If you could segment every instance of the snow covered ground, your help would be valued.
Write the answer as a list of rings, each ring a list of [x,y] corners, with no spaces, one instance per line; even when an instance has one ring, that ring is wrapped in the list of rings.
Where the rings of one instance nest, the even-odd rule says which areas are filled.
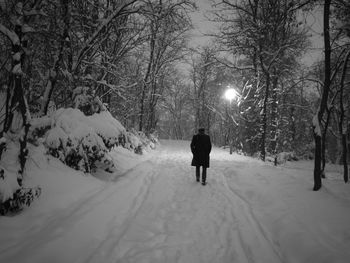
[[[0,217],[0,262],[15,263],[107,262],[158,262],[207,263],[283,262],[287,263],[302,262],[334,263],[349,262],[350,254],[350,186],[342,182],[341,176],[333,167],[320,192],[312,192],[312,162],[287,163],[281,168],[249,158],[237,155],[230,155],[222,149],[214,148],[211,155],[211,166],[208,171],[208,183],[205,187],[194,181],[194,167],[190,167],[191,155],[188,141],[162,141],[162,145],[155,151],[143,156],[138,156],[122,149],[112,154],[119,162],[119,171],[111,177],[100,172],[97,178],[72,170],[53,158],[42,154],[43,148],[32,148],[32,156],[28,161],[28,180],[35,186],[39,181],[43,191],[41,197],[19,215],[12,217]]]

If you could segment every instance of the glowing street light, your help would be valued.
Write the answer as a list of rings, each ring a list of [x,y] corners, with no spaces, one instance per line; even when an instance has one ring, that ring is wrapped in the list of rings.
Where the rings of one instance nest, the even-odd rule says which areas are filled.
[[[232,88],[228,88],[225,93],[224,95],[226,99],[230,101],[230,102],[238,96],[237,92],[236,90]]]

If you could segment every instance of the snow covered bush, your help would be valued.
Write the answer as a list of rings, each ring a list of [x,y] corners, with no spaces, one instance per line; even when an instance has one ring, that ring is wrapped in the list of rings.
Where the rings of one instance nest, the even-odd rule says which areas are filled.
[[[119,121],[112,116],[110,112],[106,111],[99,112],[101,113],[96,113],[88,117],[89,121],[96,132],[100,136],[103,141],[105,145],[109,150],[115,146],[119,146],[120,145],[124,146],[125,142],[126,131],[124,127]]]
[[[137,133],[134,129],[132,130],[127,132],[126,139],[126,143],[125,148],[132,150],[136,153],[138,154],[142,154],[142,143],[140,139],[137,134]]]
[[[48,116],[36,117],[31,119],[30,124],[31,125],[29,130],[28,137],[28,141],[33,144],[38,145],[38,139],[43,137],[50,128],[51,126],[51,119],[49,114]]]
[[[46,136],[45,143],[49,150],[50,154],[58,158],[72,168],[86,172],[94,171],[99,168],[112,173],[115,169],[114,164],[108,152],[112,147],[118,145],[121,137],[126,133],[125,129],[109,112],[105,111],[88,116],[86,116],[78,109],[69,108],[64,110],[63,108],[58,110],[53,114],[51,127]]]
[[[15,192],[20,189],[20,185],[18,184],[17,177],[13,175],[8,173],[7,170],[5,173],[5,169],[1,167],[0,170],[0,196],[1,204],[8,200],[8,199],[12,198],[14,192]]]
[[[126,148],[128,148],[132,150],[134,150],[134,152],[138,154],[142,154],[148,149],[155,149],[157,144],[159,143],[158,137],[156,133],[153,133],[147,136],[144,132],[134,130],[133,128],[132,130],[127,132],[126,144]]]
[[[154,149],[159,142],[158,133],[156,132],[151,133],[149,136],[148,136],[150,140],[150,141],[152,144],[151,148],[153,148]]]
[[[9,143],[11,144],[8,148],[4,149],[2,156],[1,163],[9,167],[9,170],[2,166],[0,166],[0,215],[4,215],[10,212],[13,213],[20,211],[25,206],[29,206],[33,201],[35,197],[39,197],[41,193],[41,187],[28,188],[22,187],[22,182],[16,173],[16,167],[18,166],[17,159],[19,147],[13,143]]]
[[[23,188],[21,187],[14,192],[11,197],[0,203],[0,215],[5,215],[9,213],[14,213],[18,212],[22,210],[24,206],[29,206],[33,202],[35,198],[39,197],[41,193],[41,189],[40,187],[32,188]]]

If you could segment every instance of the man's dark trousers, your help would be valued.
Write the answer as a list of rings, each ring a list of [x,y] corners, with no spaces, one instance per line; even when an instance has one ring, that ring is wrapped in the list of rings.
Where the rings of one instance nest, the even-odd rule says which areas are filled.
[[[202,167],[202,182],[205,183],[206,181],[206,170],[207,168],[203,166]],[[196,166],[196,180],[199,181],[200,181],[200,166]]]

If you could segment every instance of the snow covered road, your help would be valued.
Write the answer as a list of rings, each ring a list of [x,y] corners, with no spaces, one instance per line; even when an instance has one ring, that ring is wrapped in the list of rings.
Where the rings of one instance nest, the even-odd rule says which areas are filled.
[[[12,218],[0,218],[0,230],[10,229],[5,236],[0,238],[0,262],[37,262],[104,262],[197,263],[292,262],[349,262],[350,253],[346,251],[350,244],[350,223],[349,199],[336,196],[330,187],[318,193],[311,191],[311,176],[308,172],[296,174],[296,169],[275,168],[257,161],[236,155],[231,155],[220,149],[214,148],[211,155],[211,166],[208,170],[208,184],[203,186],[195,181],[194,168],[190,166],[191,157],[189,142],[175,141],[163,141],[160,148],[111,182],[98,181],[90,177],[93,182],[82,189],[75,199],[61,207],[52,207],[42,210],[45,200],[41,200],[22,215]]]

